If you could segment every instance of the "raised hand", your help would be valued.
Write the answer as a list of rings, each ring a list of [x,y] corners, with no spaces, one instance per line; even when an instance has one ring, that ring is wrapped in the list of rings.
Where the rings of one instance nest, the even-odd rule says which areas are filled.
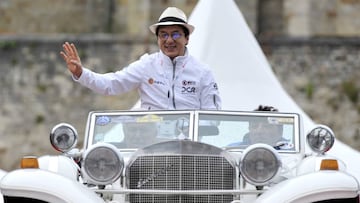
[[[74,76],[78,78],[81,76],[82,72],[82,66],[81,61],[76,48],[74,44],[72,43],[65,42],[63,45],[63,51],[60,52],[60,54],[65,61],[69,70]]]

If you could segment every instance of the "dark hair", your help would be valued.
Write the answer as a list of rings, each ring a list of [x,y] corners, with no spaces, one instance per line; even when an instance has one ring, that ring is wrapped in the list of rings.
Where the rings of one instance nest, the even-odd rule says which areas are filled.
[[[257,109],[253,110],[256,111],[272,111],[276,112],[279,110],[271,106],[265,106],[259,105]]]
[[[189,30],[184,26],[180,24],[174,24],[179,26],[182,27],[182,28],[184,32],[186,38],[189,34]],[[161,26],[157,26],[156,31],[156,36],[158,36],[158,34],[160,27],[166,26],[168,25],[159,25]]]

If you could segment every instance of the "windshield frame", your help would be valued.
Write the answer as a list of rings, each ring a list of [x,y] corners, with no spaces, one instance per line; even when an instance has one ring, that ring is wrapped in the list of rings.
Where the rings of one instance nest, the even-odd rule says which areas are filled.
[[[192,111],[173,111],[175,110],[169,111],[125,111],[120,110],[116,111],[94,111],[90,112],[88,116],[88,120],[86,130],[86,134],[84,142],[84,149],[88,148],[95,143],[96,119],[102,116],[113,117],[133,117],[154,116],[162,117],[167,116],[176,116],[189,118],[189,135],[188,139],[194,140],[193,135],[194,113],[196,112]],[[118,148],[124,151],[134,151],[138,149],[139,148]]]
[[[301,153],[303,147],[301,144],[301,122],[300,115],[296,113],[269,112],[263,112],[255,111],[251,112],[239,111],[216,111],[210,110],[206,111],[202,110],[200,111],[196,111],[194,120],[199,122],[195,122],[194,127],[194,139],[200,141],[200,137],[198,129],[201,124],[201,120],[204,124],[202,117],[211,117],[211,119],[215,120],[220,123],[222,121],[214,118],[227,117],[232,117],[241,119],[243,117],[244,121],[248,117],[262,117],[272,119],[283,119],[287,118],[292,119],[293,129],[293,142],[294,146],[292,150],[286,149],[287,150],[279,149],[276,150],[282,153]],[[219,147],[231,150],[232,151],[237,151],[241,152],[245,150],[245,148],[238,147],[234,147],[218,146]],[[218,143],[212,143],[201,141],[208,144],[216,145]],[[215,121],[212,123],[216,123]]]

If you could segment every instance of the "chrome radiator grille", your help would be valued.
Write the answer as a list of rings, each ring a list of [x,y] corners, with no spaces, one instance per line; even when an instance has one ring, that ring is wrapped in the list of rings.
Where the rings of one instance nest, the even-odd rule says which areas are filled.
[[[173,190],[231,190],[234,188],[235,174],[235,170],[229,162],[224,157],[218,156],[204,156],[176,155],[166,156],[160,155],[158,156],[142,156],[138,157],[129,168],[129,178],[128,187],[131,189],[150,189]],[[226,194],[222,195],[188,195],[184,194],[180,195],[164,195],[142,194],[130,194],[129,197],[130,202],[165,202],[169,203],[192,202],[231,202],[233,199],[233,195]]]

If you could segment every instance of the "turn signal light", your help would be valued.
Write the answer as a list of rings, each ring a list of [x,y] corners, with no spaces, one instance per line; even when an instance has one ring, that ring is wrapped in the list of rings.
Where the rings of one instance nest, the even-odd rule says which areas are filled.
[[[39,164],[37,158],[38,157],[30,156],[26,156],[28,157],[23,157],[21,160],[21,168],[39,168]]]
[[[320,170],[339,170],[339,168],[337,160],[333,159],[324,159],[321,161]]]

